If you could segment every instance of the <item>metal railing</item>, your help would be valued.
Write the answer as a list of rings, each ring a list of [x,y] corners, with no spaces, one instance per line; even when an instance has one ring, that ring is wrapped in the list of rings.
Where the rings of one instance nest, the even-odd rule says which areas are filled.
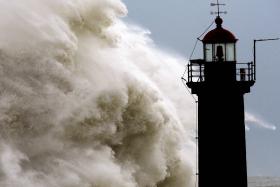
[[[205,64],[203,61],[199,60],[191,60],[189,64],[187,65],[188,71],[188,78],[187,82],[204,82],[205,80],[205,74],[204,72],[205,68]],[[253,62],[249,62],[247,63],[236,63],[236,81],[240,81],[238,82],[245,81],[255,81],[255,66]]]
[[[253,62],[249,62],[247,63],[237,63],[236,66],[236,81],[255,81],[255,70]]]
[[[200,64],[196,63],[191,63],[189,64],[188,65],[188,82],[203,82],[204,80],[204,68],[205,68],[204,64],[198,63]]]

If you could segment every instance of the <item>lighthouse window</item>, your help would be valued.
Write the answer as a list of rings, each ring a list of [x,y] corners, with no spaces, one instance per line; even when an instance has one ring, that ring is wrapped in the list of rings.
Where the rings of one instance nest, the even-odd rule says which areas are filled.
[[[224,61],[225,59],[225,44],[214,44],[214,51],[215,49],[214,53],[215,57],[215,61]]]
[[[212,44],[206,44],[205,47],[205,58],[206,62],[210,62],[213,61],[213,57]]]
[[[235,48],[234,43],[228,43],[226,46],[226,60],[229,61],[235,61]]]

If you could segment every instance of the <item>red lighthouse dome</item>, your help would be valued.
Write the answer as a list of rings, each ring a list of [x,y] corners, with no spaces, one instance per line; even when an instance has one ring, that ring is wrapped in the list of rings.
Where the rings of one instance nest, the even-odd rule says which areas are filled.
[[[235,36],[229,31],[223,28],[222,27],[223,20],[218,16],[215,21],[215,22],[217,25],[218,26],[214,29],[208,32],[205,36],[202,41],[205,43],[235,43],[237,40]]]

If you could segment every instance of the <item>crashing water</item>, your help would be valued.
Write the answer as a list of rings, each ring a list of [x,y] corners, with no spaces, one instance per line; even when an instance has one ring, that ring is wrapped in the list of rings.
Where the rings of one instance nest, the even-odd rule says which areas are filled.
[[[182,69],[183,59],[158,50],[149,38],[145,30],[123,22],[120,17],[126,15],[127,9],[120,0],[59,0],[13,0],[7,1],[1,0],[0,37],[0,163],[0,186],[7,187],[154,187],[183,187],[194,186],[194,147],[191,136],[194,112],[191,97],[187,96],[178,78]]]

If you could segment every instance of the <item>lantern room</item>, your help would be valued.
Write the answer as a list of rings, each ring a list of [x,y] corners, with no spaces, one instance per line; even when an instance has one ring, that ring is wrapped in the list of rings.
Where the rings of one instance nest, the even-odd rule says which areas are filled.
[[[219,15],[215,20],[216,26],[216,28],[208,32],[202,40],[204,49],[204,58],[205,62],[221,62],[225,61],[230,62],[235,62],[236,60],[236,44],[237,40],[233,34],[229,31],[223,28],[222,26],[223,20],[222,20]]]
[[[190,59],[190,62],[187,67],[188,77],[186,81],[187,86],[191,88],[193,93],[197,93],[198,89],[203,85],[199,83],[211,82],[216,83],[213,85],[219,85],[225,87],[225,85],[230,85],[235,82],[240,86],[246,87],[246,91],[249,92],[250,88],[255,82],[255,62],[244,62],[238,64],[236,54],[236,44],[238,40],[234,35],[234,34],[227,30],[222,27],[223,19],[218,15],[215,20],[216,28],[206,33],[203,39],[198,38],[198,40],[202,42],[203,46],[203,59]]]

